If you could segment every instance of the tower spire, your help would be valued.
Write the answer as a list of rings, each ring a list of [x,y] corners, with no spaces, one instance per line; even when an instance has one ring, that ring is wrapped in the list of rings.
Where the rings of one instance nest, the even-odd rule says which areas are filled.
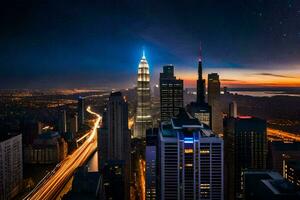
[[[143,47],[142,55],[142,59],[146,59],[145,54],[145,49]]]
[[[198,63],[198,72],[197,89],[197,103],[200,104],[200,105],[205,103],[205,79],[203,79],[202,72],[202,50],[201,41],[200,43],[200,49]]]
[[[201,62],[202,62],[202,46],[200,41],[199,55],[198,61]]]

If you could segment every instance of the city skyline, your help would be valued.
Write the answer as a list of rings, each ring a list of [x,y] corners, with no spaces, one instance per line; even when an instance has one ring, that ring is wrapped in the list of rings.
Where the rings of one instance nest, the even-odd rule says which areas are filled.
[[[0,78],[1,88],[81,88],[107,86],[116,87],[124,86],[130,87],[134,84],[136,67],[143,47],[145,47],[150,66],[152,84],[157,83],[161,66],[172,63],[177,67],[177,77],[185,80],[186,87],[194,87],[197,74],[197,60],[200,43],[202,44],[204,78],[209,73],[218,71],[223,85],[231,87],[300,87],[299,52],[299,44],[300,38],[297,23],[300,16],[299,3],[295,1],[279,1],[273,2],[256,0],[252,1],[233,1],[216,3],[208,1],[198,2],[164,1],[157,5],[149,1],[124,3],[119,2],[103,1],[88,3],[81,1],[75,3],[52,1],[42,3],[33,0],[29,3],[4,3],[1,18],[4,23],[0,38],[2,45],[0,49],[1,69]],[[118,77],[120,84],[111,82]]]
[[[1,3],[0,14],[0,200],[20,199],[67,200],[85,199],[96,200],[246,200],[284,199],[300,200],[300,0],[164,0],[157,2],[149,0],[43,0],[15,0]]]

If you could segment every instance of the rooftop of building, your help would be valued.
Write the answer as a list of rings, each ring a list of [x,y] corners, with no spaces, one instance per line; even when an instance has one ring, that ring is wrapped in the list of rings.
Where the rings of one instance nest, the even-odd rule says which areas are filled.
[[[171,121],[173,129],[180,129],[186,127],[195,127],[202,128],[203,126],[203,125],[199,123],[198,119],[191,117],[192,116],[183,109],[182,108],[179,112],[179,114],[175,117],[172,118]]]
[[[54,138],[60,137],[59,133],[55,131],[49,131],[45,132],[39,135],[38,138],[39,139],[46,140]]]
[[[111,96],[121,96],[122,98],[122,94],[119,90],[118,92],[113,92],[112,91]]]
[[[294,194],[299,192],[298,188],[296,186],[284,179],[280,179],[276,180],[269,179],[267,180],[261,180],[263,184],[264,184],[275,194]],[[300,194],[298,194],[299,196],[300,198]]]
[[[2,142],[8,140],[17,136],[19,136],[22,134],[15,132],[9,132],[5,133],[1,133],[0,136],[0,142]]]
[[[211,131],[213,130],[211,130],[198,121],[198,119],[194,118],[183,109],[182,108],[177,116],[172,118],[170,122],[162,122],[160,128],[161,133],[163,137],[176,137],[179,133],[182,138],[186,137],[213,137],[217,137],[218,136]],[[193,133],[197,132],[200,134],[195,134]],[[194,138],[197,139],[199,138]]]
[[[252,183],[258,184],[259,182],[264,184],[272,193],[277,195],[280,194],[294,194],[298,192],[298,188],[283,178],[278,172],[269,170],[248,170],[244,172],[245,180],[249,179],[247,177],[252,176],[250,177],[255,178],[251,181],[256,180]]]
[[[245,176],[250,175],[267,175],[272,179],[276,180],[280,180],[284,178],[278,173],[278,172],[270,170],[246,170],[248,171],[244,171],[244,174]]]

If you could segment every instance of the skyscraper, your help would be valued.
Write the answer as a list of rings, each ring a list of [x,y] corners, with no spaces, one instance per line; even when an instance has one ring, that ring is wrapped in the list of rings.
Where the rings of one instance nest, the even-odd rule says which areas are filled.
[[[216,73],[210,73],[212,74],[208,74],[208,103],[211,107],[212,119],[212,125],[211,127],[213,131],[214,132],[221,135],[222,133],[223,135],[223,117],[221,112],[220,97],[220,86],[219,75]]]
[[[300,153],[299,155],[300,149],[300,142],[295,142],[297,141],[292,142],[276,141],[269,141],[268,144],[268,167],[279,172],[282,176],[284,172],[283,169],[284,162],[291,160],[300,160]]]
[[[163,71],[160,75],[160,107],[161,121],[168,121],[174,116],[178,114],[179,110],[179,109],[183,107],[183,80],[176,79],[174,75],[174,66],[172,65],[167,65],[163,67]]]
[[[198,71],[197,90],[197,97],[196,102],[192,102],[189,104],[188,104],[186,108],[189,113],[194,117],[198,119],[199,121],[200,122],[208,126],[209,127],[211,127],[212,118],[211,111],[211,106],[208,105],[205,100],[205,95],[206,91],[205,86],[205,79],[203,79],[203,75],[202,73],[203,69],[202,64],[202,50],[200,47],[200,55],[198,61]]]
[[[220,101],[220,86],[219,75],[216,73],[210,73],[212,74],[208,74],[208,104],[212,106],[213,105],[215,101]]]
[[[66,133],[67,131],[67,121],[66,110],[60,110],[59,112],[58,127],[60,133]]]
[[[217,136],[209,129],[205,128],[197,119],[193,118],[183,110],[181,110],[178,116],[174,117],[170,122],[162,122],[159,131],[159,154],[160,190],[160,200],[171,199],[214,199],[223,200],[223,140]]]
[[[231,117],[236,118],[237,116],[237,103],[234,101],[232,101],[229,105],[229,117]]]
[[[141,138],[145,138],[146,134],[146,130],[152,125],[151,110],[151,106],[150,85],[150,79],[149,66],[145,56],[145,53],[143,51],[143,55],[141,60],[139,64],[138,71],[137,92],[137,109],[135,118],[134,137]]]
[[[246,169],[266,169],[267,140],[266,129],[266,121],[264,120],[249,116],[240,116],[236,118],[227,118],[225,121],[224,142],[225,144],[225,162],[226,182],[225,184],[227,188],[227,198],[231,200],[239,197],[241,193],[241,188],[242,172]]]
[[[73,115],[74,116],[70,118],[69,123],[69,132],[71,132],[74,136],[78,131],[78,117],[77,113]]]
[[[106,106],[106,110],[103,116],[104,127],[100,129],[98,137],[98,148],[100,159],[99,167],[102,169],[109,163],[122,163],[122,176],[124,179],[124,186],[125,195],[124,199],[129,199],[130,173],[130,134],[128,128],[128,105],[120,92],[111,93],[108,101]]]
[[[0,199],[12,199],[20,192],[22,188],[23,174],[22,148],[22,135],[20,134],[15,136],[8,136],[5,138],[0,138]]]
[[[202,50],[200,46],[200,55],[198,61],[198,72],[197,89],[197,98],[196,100],[197,104],[201,105],[205,104],[205,95],[206,91],[205,86],[205,79],[203,79],[202,72],[203,74],[202,59]]]
[[[157,127],[152,129],[148,129],[146,135],[146,155],[145,153],[146,159],[146,200],[155,200],[159,198],[157,198],[158,192],[157,188],[158,186],[157,165],[158,162],[157,157],[157,145],[158,131]]]
[[[284,162],[283,170],[284,172],[284,178],[288,179],[287,180],[295,185],[300,188],[300,160],[288,160]]]
[[[111,93],[111,94],[107,103],[106,107],[106,111],[103,122],[105,123],[106,132],[107,136],[103,138],[101,132],[98,139],[106,139],[105,143],[107,143],[107,155],[103,156],[108,160],[127,160],[129,156],[130,144],[130,136],[128,128],[128,105],[120,92]]]
[[[78,121],[79,126],[83,125],[85,120],[85,111],[84,98],[80,96],[79,95],[78,102],[78,107],[77,105],[78,113],[78,120],[79,122]]]

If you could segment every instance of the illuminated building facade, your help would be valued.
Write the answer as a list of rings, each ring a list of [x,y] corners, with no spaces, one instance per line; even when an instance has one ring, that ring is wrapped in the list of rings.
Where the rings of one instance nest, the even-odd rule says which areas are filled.
[[[145,153],[146,159],[146,200],[154,200],[158,199],[157,196],[158,192],[157,188],[158,184],[157,167],[157,137],[158,131],[157,127],[152,129],[147,129],[146,138],[146,155]]]
[[[174,66],[172,65],[167,65],[163,67],[163,71],[160,75],[160,107],[161,121],[169,121],[172,117],[177,115],[179,111],[180,108],[183,108],[183,80],[176,79],[174,75]]]
[[[215,133],[219,134],[223,134],[223,122],[220,101],[220,84],[219,75],[216,73],[210,73],[212,74],[208,74],[208,103],[211,107],[212,119],[211,125],[212,124],[211,128]]]
[[[171,199],[191,199],[210,200],[215,199],[221,200],[224,198],[223,191],[223,140],[214,134],[210,129],[206,129],[197,119],[193,118],[187,113],[185,111],[181,110],[178,116],[171,119],[171,122],[162,122],[159,131],[159,162],[160,182],[160,200]]]
[[[146,134],[146,130],[152,126],[151,110],[151,106],[150,85],[150,79],[149,66],[144,53],[143,51],[143,55],[141,60],[139,64],[138,71],[137,92],[137,109],[135,118],[134,137],[139,138],[145,138]]]

